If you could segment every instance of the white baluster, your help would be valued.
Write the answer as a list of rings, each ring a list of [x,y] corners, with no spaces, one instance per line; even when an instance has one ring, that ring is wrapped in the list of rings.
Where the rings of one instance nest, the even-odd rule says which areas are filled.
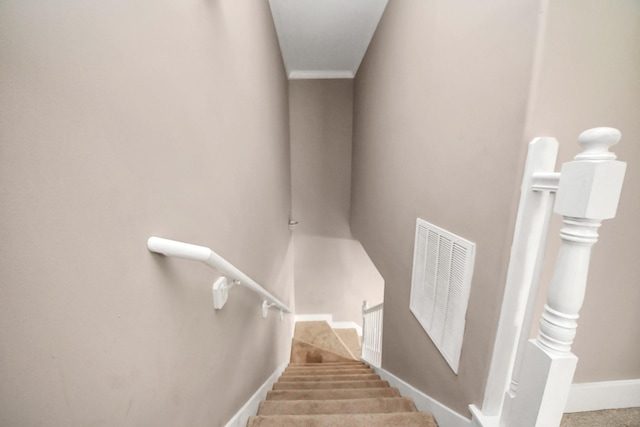
[[[363,328],[362,343],[361,356],[366,360],[368,356],[368,341],[369,327],[367,324],[367,316],[365,311],[368,307],[368,304],[366,300],[364,300],[362,306],[362,324]]]

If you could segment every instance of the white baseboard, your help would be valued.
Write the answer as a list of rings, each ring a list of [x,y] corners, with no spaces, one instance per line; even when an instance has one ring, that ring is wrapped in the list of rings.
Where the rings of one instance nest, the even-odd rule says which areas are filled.
[[[278,368],[276,370],[262,385],[251,397],[245,404],[230,420],[226,425],[226,427],[246,427],[249,416],[254,416],[257,412],[260,402],[266,399],[267,392],[270,391],[273,385],[278,379],[289,363],[285,363]]]
[[[333,318],[332,314],[309,314],[305,315],[295,315],[295,322],[312,321],[327,321],[328,323],[332,323],[333,319]]]
[[[382,368],[373,368],[382,379],[388,381],[391,386],[398,388],[402,396],[412,398],[417,407],[420,411],[432,413],[440,427],[471,427],[471,420],[470,420],[456,412],[432,398],[401,379]]]
[[[631,380],[609,381],[573,384],[571,388],[565,412],[577,412],[636,407],[640,407],[640,379]]]

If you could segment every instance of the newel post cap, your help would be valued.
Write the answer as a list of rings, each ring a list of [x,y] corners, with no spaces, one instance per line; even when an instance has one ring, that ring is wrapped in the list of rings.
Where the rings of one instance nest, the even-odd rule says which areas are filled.
[[[615,217],[626,169],[626,163],[615,160],[617,155],[608,151],[610,147],[618,143],[622,137],[619,130],[612,128],[603,127],[586,130],[579,135],[579,144],[583,147],[584,151],[575,156],[574,160],[563,164],[559,184],[554,211],[559,214],[568,217],[601,220]]]
[[[618,129],[607,127],[599,127],[586,130],[581,133],[578,138],[578,142],[584,151],[575,156],[574,160],[614,160],[617,158],[615,153],[609,152],[609,148],[617,144],[621,138],[621,133]]]

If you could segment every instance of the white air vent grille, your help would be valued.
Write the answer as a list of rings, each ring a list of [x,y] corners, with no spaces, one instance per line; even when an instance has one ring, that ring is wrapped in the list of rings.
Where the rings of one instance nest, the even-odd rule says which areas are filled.
[[[457,374],[465,326],[465,320],[475,255],[475,244],[427,222],[421,219],[417,219],[410,306],[412,312],[436,345],[455,373]]]

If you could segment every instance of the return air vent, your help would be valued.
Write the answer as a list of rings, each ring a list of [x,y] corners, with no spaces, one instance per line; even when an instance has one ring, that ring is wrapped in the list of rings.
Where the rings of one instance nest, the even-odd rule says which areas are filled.
[[[475,244],[427,222],[417,218],[412,279],[410,302],[410,309],[454,371],[457,375],[465,325],[465,320],[475,255]]]

